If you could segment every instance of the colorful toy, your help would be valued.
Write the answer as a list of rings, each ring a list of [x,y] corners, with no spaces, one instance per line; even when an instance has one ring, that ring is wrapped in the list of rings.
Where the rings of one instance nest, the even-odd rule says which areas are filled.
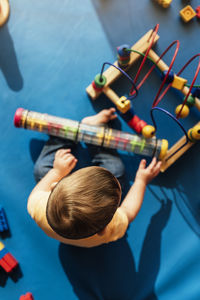
[[[167,8],[169,7],[172,1],[173,0],[156,0],[162,7]]]
[[[32,293],[29,292],[24,295],[21,295],[19,299],[20,300],[34,300]]]
[[[0,266],[8,273],[10,273],[13,269],[17,267],[18,263],[16,259],[11,255],[5,247],[3,243],[1,241],[0,243]]]
[[[185,6],[182,10],[180,10],[179,14],[180,12],[180,16],[184,22],[188,22],[193,19],[196,15],[196,13],[190,5]]]
[[[200,19],[200,4],[198,7],[196,7],[195,11],[196,9],[196,15],[197,19]]]
[[[2,233],[9,230],[8,224],[7,221],[3,207],[0,206],[0,233]]]
[[[78,142],[79,141],[104,147],[118,149],[142,155],[151,156],[155,156],[160,159],[164,158],[167,152],[168,146],[167,140],[158,140],[154,137],[150,139],[146,139],[142,137],[110,128],[105,126],[93,126],[74,121],[67,119],[54,116],[26,110],[22,108],[18,108],[15,114],[14,119],[14,123],[16,127],[20,127],[46,133],[50,135],[58,136],[64,138]]]
[[[144,36],[133,46],[131,48],[127,45],[123,45],[117,48],[118,54],[118,61],[113,64],[107,63],[109,62],[104,63],[100,74],[96,76],[92,84],[87,87],[86,90],[88,94],[94,101],[100,94],[102,92],[108,96],[113,103],[115,103],[122,117],[128,124],[132,128],[137,132],[147,138],[151,137],[156,133],[157,127],[153,114],[155,110],[161,111],[173,119],[181,128],[185,136],[172,147],[164,158],[161,170],[164,171],[171,165],[186,151],[191,147],[193,143],[200,139],[196,138],[190,139],[187,132],[177,119],[186,117],[189,113],[190,107],[195,106],[200,112],[200,86],[196,86],[194,85],[200,69],[200,59],[194,77],[191,84],[188,84],[186,79],[180,76],[181,74],[186,68],[195,58],[200,57],[200,54],[193,56],[182,68],[176,75],[172,70],[173,65],[179,49],[180,41],[175,41],[159,56],[152,50],[152,46],[156,43],[159,38],[157,34],[159,24],[157,24],[153,30],[151,30]],[[155,68],[156,68],[160,71],[162,83],[155,97],[151,110],[151,115],[153,126],[149,125],[134,114],[130,101],[131,100],[138,95],[140,88]],[[182,104],[176,108],[176,115],[175,117],[170,113],[163,109],[157,106],[167,92],[172,87],[180,91],[184,96]],[[109,86],[113,81],[117,79],[121,74],[125,75],[132,84],[132,87],[128,98],[122,96],[120,99]],[[126,71],[135,61],[141,57],[144,57],[134,79],[130,78]],[[169,66],[166,65],[162,59],[169,49],[176,44],[176,48],[173,57]],[[142,68],[144,64],[147,60],[154,64],[139,83],[137,81]],[[103,72],[105,64],[110,65],[110,66],[107,70]]]
[[[7,20],[9,16],[10,10],[9,4],[8,0],[0,0],[0,26],[3,26],[4,24]]]

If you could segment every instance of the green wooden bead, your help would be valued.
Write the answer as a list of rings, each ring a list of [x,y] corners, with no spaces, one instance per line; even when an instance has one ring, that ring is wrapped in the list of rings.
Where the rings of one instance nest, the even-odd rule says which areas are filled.
[[[94,82],[97,88],[103,88],[105,85],[107,81],[105,76],[103,74],[101,77],[101,74],[97,74],[95,77]]]
[[[189,107],[191,107],[195,105],[195,98],[191,95],[189,95],[188,100],[187,98],[186,105]]]

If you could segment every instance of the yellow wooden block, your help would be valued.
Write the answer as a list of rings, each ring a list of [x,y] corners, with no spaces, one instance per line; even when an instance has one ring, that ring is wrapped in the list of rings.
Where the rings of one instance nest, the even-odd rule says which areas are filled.
[[[185,85],[187,82],[187,80],[181,77],[175,75],[174,78],[174,79],[171,86],[174,88],[179,89],[177,90],[182,90]]]
[[[180,15],[184,22],[188,22],[193,19],[196,15],[196,13],[190,5],[185,6],[181,11],[180,9]]]
[[[131,105],[130,100],[128,100],[125,96],[121,96],[123,97],[120,97],[118,101],[116,103],[117,108],[120,112],[125,113],[131,108]]]
[[[172,0],[158,0],[157,2],[163,6],[165,8],[169,7],[170,3],[171,5]]]
[[[5,249],[5,246],[0,240],[0,252],[4,247]]]

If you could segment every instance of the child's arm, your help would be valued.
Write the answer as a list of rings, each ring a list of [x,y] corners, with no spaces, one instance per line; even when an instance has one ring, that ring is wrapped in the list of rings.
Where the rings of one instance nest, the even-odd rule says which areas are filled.
[[[65,176],[69,174],[75,166],[77,162],[77,159],[70,153],[71,149],[61,149],[56,152],[54,161],[53,166],[53,167],[40,181],[37,185],[36,185],[31,194],[32,194],[39,191],[50,192],[52,188],[52,184],[53,185],[59,181]]]
[[[146,167],[146,160],[143,159],[140,163],[135,179],[134,184],[133,184],[125,198],[120,207],[121,207],[127,216],[129,223],[133,221],[137,215],[141,207],[143,200],[146,187],[149,182],[160,173],[161,162],[157,162],[156,158],[153,158],[152,162],[150,163],[148,167]]]

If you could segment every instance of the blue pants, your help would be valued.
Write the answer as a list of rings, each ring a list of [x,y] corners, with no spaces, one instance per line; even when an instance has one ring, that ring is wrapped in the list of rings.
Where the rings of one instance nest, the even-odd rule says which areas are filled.
[[[76,143],[72,141],[52,136],[51,135],[48,141],[47,141],[42,150],[35,164],[34,170],[34,174],[36,182],[40,181],[45,175],[53,166],[54,159],[56,151],[63,148],[71,148],[72,155],[76,147]],[[121,180],[125,172],[124,165],[118,154],[116,150],[100,147],[98,146],[88,145],[88,149],[91,156],[91,165],[100,166],[105,168],[111,172],[115,176],[120,180]]]

